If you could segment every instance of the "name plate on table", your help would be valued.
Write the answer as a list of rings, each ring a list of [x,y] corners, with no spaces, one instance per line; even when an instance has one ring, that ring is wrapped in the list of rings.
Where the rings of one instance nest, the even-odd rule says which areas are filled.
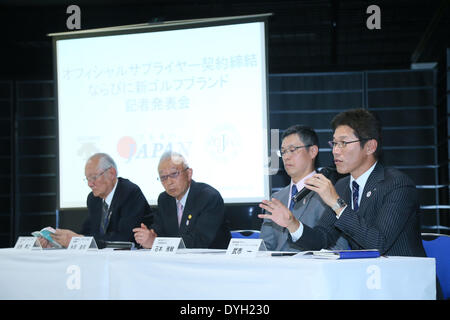
[[[69,250],[78,251],[97,251],[98,249],[97,245],[93,237],[72,237],[72,238],[67,249]]]
[[[156,237],[154,241],[153,245],[151,249],[151,253],[156,254],[175,254],[178,249],[185,249],[185,245],[183,240],[180,236],[180,238],[172,237]]]
[[[229,243],[227,250],[226,255],[235,256],[242,256],[255,257],[259,251],[265,251],[267,250],[263,239],[250,239],[236,238],[232,238]]]
[[[19,237],[14,247],[14,249],[21,250],[42,250],[42,247],[39,241],[36,237],[29,237],[21,236],[23,237]]]

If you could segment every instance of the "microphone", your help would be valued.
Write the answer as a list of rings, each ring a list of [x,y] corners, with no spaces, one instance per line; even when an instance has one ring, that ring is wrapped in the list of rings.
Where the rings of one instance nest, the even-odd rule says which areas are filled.
[[[311,191],[311,190],[304,187],[303,189],[298,192],[292,197],[292,202],[293,200],[295,204],[296,203],[300,201],[308,195]],[[319,173],[323,174],[326,178],[330,179],[333,173],[331,168],[324,167],[317,169],[317,173]]]

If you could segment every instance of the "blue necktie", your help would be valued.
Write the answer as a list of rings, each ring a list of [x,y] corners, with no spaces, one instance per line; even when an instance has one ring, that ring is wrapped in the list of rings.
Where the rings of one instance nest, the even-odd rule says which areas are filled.
[[[291,195],[291,200],[290,202],[289,209],[291,212],[294,207],[295,203],[295,201],[294,203],[293,198],[297,193],[297,188],[295,184],[292,186]]]
[[[109,218],[108,205],[103,199],[102,204],[102,217],[100,227],[100,234],[103,235],[105,234],[109,223]]]
[[[352,184],[352,193],[353,207],[354,211],[357,211],[359,207],[358,203],[359,195],[359,186],[357,182],[355,181],[353,181]]]

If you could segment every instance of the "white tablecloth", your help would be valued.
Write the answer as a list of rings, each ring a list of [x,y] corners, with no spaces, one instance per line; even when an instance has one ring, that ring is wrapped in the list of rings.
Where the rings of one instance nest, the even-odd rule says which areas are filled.
[[[435,263],[434,258],[397,257],[341,260],[303,259],[292,257],[281,257],[259,256],[255,258],[243,257],[228,257],[222,253],[206,252],[199,250],[182,250],[183,253],[170,256],[156,256],[147,251],[119,251],[103,250],[87,252],[72,252],[65,250],[21,251],[11,249],[0,249],[0,299],[184,299],[188,300],[235,299],[251,300],[270,299],[435,299],[436,290]]]

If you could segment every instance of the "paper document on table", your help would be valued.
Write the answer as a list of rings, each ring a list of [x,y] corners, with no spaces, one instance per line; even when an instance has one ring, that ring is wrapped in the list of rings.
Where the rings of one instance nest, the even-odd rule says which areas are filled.
[[[54,228],[50,227],[46,227],[39,231],[35,231],[31,233],[34,237],[41,237],[49,241],[50,244],[55,248],[62,248],[62,246],[60,244],[53,240],[53,239],[51,236],[51,234],[55,233],[56,230]]]
[[[369,249],[365,250],[331,250],[309,251],[302,251],[295,255],[295,257],[302,258],[330,259],[350,259],[371,258],[375,258],[380,257],[380,252],[376,249]]]

